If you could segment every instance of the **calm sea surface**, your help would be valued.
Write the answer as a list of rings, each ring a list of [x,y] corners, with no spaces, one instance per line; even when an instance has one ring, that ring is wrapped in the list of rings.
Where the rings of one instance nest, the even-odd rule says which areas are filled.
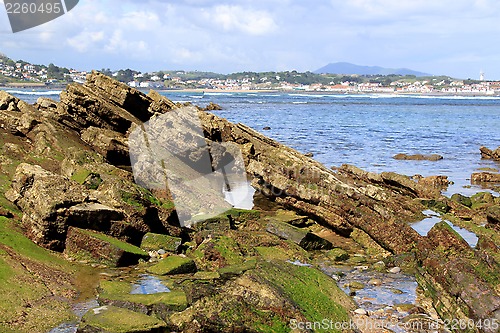
[[[480,159],[479,147],[483,145],[492,148],[500,147],[500,97],[445,97],[370,95],[334,95],[271,93],[203,93],[163,92],[162,94],[176,102],[190,102],[203,105],[213,102],[220,104],[224,109],[215,113],[234,122],[241,122],[303,153],[314,152],[314,158],[328,166],[339,166],[346,163],[374,172],[393,171],[408,175],[447,175],[455,184],[448,189],[447,194],[459,193],[470,194],[481,190],[476,186],[469,187],[471,174],[481,168],[500,168],[500,163]],[[436,162],[422,161],[399,161],[392,158],[397,153],[441,154],[445,159]],[[10,90],[9,92],[32,104],[41,94],[56,100],[59,92]],[[267,126],[272,129],[263,132]]]

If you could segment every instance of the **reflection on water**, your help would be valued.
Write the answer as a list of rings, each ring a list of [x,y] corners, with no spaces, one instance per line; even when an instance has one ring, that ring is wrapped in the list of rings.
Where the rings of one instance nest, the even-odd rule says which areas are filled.
[[[427,234],[432,228],[436,224],[442,221],[441,217],[431,210],[427,210],[423,212],[427,217],[422,220],[409,225],[422,236],[427,236]],[[444,220],[447,224],[451,226],[453,230],[454,230],[473,248],[477,245],[478,239],[476,234],[466,229],[456,226],[449,221]]]
[[[170,289],[164,285],[162,281],[156,277],[149,275],[142,275],[142,278],[132,285],[132,289],[131,294],[155,294],[159,293],[170,292]]]

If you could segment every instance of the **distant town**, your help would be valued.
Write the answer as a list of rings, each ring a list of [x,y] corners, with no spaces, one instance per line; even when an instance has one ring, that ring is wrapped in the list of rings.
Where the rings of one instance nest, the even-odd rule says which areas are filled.
[[[141,89],[191,90],[248,91],[269,91],[343,93],[388,93],[433,94],[481,95],[500,95],[500,81],[489,81],[484,79],[484,73],[480,75],[479,80],[469,79],[465,80],[457,79],[446,76],[432,76],[418,77],[414,75],[366,75],[344,74],[318,74],[310,72],[301,73],[296,71],[272,72],[245,72],[229,74],[220,74],[208,72],[188,71],[160,71],[144,73],[129,69],[113,71],[109,69],[100,69],[101,72],[133,87]],[[72,82],[84,83],[88,72],[84,71],[59,67],[53,64],[45,65],[37,65],[21,60],[15,61],[0,53],[0,86],[7,87],[35,87],[58,88]]]

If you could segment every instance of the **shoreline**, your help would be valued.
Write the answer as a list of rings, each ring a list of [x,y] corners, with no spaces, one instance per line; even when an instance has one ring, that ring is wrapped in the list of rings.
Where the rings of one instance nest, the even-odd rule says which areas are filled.
[[[289,94],[326,95],[376,95],[399,96],[411,97],[412,96],[418,97],[422,96],[435,97],[454,97],[500,97],[500,93],[492,94],[473,92],[462,92],[458,93],[442,92],[421,93],[405,92],[389,92],[357,91],[345,92],[323,91],[307,91],[295,90],[291,91],[278,89],[258,89],[252,90],[230,89],[201,89],[197,88],[189,89],[163,89],[133,88],[143,92],[147,92],[151,90],[168,93],[194,93],[201,94],[205,93],[212,94],[233,94],[237,93],[246,94],[258,93],[263,94],[269,93],[270,94]],[[0,90],[13,89],[41,89],[49,91],[55,91],[65,89],[67,85],[54,85],[48,86],[44,84],[13,84],[9,85],[0,85]]]

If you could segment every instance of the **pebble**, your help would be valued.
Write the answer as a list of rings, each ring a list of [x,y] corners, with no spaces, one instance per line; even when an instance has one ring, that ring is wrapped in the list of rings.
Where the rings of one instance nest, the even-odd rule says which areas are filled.
[[[354,313],[360,315],[367,315],[367,311],[363,309],[359,308],[355,310]]]
[[[378,286],[382,284],[382,280],[378,279],[372,279],[367,283],[374,286]]]
[[[160,255],[160,256],[165,254],[167,252],[165,250],[161,249],[156,252]]]
[[[399,273],[400,271],[401,273],[401,268],[399,267],[394,267],[390,269],[389,268],[389,272],[395,274]]]

